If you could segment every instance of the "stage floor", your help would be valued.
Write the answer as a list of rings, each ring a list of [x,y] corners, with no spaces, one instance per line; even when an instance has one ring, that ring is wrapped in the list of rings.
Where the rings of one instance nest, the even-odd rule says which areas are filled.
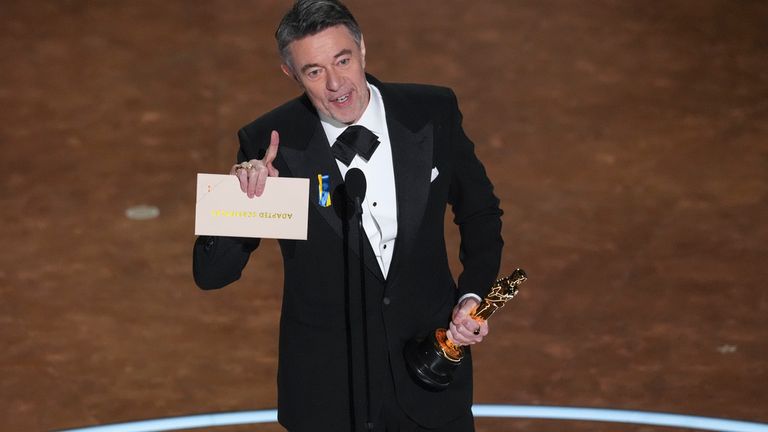
[[[369,2],[349,1],[365,32],[368,71],[383,81],[423,82],[453,87],[459,97],[466,129],[497,188],[504,212],[504,272],[523,266],[531,277],[512,304],[492,318],[490,338],[475,350],[476,403],[579,406],[670,412],[768,422],[768,106],[768,3],[757,1],[567,1],[449,0]],[[281,260],[276,241],[264,241],[238,283],[217,292],[199,292],[191,277],[196,172],[226,173],[237,151],[236,129],[299,91],[279,70],[272,34],[288,1],[4,1],[0,8],[0,178],[4,247],[0,249],[0,422],[4,431],[39,431],[168,416],[274,408],[278,321],[282,283]],[[478,419],[478,431],[618,430],[661,431],[665,428],[544,421]],[[125,209],[142,204],[159,207],[160,216],[150,220],[127,219]],[[459,272],[456,230],[448,230],[453,268]],[[254,430],[247,425],[217,431]]]

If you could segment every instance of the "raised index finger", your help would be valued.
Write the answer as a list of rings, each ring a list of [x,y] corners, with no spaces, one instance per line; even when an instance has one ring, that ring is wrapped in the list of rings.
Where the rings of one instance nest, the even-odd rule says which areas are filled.
[[[270,165],[276,157],[278,151],[279,141],[279,134],[275,129],[271,133],[270,143],[264,158],[262,162],[266,165]]]

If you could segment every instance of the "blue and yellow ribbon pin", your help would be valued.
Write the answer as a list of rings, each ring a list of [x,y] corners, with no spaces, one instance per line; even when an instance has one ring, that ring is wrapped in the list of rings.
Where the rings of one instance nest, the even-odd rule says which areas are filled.
[[[319,201],[319,205],[323,207],[331,207],[331,200],[329,180],[329,175],[318,174],[318,190],[319,194],[318,197]]]

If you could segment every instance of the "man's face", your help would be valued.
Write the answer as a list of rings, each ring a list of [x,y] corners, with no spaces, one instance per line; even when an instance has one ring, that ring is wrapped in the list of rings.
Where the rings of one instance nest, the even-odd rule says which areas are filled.
[[[281,69],[290,77],[295,78],[319,112],[341,123],[351,124],[359,120],[368,104],[369,94],[364,73],[365,61],[365,46],[362,38],[359,47],[346,27],[341,24],[324,30],[316,34],[292,42],[289,47],[293,67],[283,64]]]

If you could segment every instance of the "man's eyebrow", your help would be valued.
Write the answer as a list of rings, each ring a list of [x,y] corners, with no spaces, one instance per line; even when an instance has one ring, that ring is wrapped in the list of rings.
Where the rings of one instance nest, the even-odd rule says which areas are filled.
[[[345,55],[351,55],[352,53],[353,52],[349,49],[344,49],[342,50],[334,56],[334,59],[338,58]]]
[[[316,63],[311,63],[303,66],[302,65],[301,72],[303,73],[307,70],[314,67],[319,67],[320,65]]]
[[[343,49],[336,54],[334,55],[334,59],[336,59],[342,56],[347,55],[351,55],[353,50],[349,49]],[[316,63],[311,63],[303,66],[302,65],[301,72],[303,73],[307,70],[314,67],[320,67],[320,65]]]

